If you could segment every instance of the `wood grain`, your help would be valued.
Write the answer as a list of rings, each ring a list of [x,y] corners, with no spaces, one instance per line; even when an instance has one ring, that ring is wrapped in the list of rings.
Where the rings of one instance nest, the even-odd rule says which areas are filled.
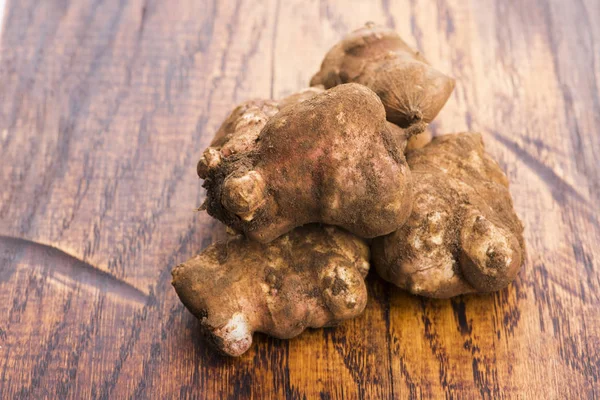
[[[0,398],[319,398],[323,399],[420,398],[600,398],[600,222],[597,214],[600,194],[600,8],[598,0],[363,0],[224,0],[7,0],[0,49]],[[253,97],[281,97],[305,86],[331,44],[369,19],[395,28],[436,66],[458,78],[457,90],[432,127],[437,134],[466,130],[483,131],[487,148],[508,173],[517,211],[525,222],[529,259],[515,284],[497,294],[438,301],[413,297],[369,276],[370,301],[364,316],[334,329],[308,331],[294,340],[282,341],[258,335],[253,349],[240,359],[226,359],[214,353],[198,335],[198,323],[179,303],[170,285],[170,269],[223,235],[221,227],[194,209],[205,197],[195,173],[195,162],[226,114],[238,102]]]

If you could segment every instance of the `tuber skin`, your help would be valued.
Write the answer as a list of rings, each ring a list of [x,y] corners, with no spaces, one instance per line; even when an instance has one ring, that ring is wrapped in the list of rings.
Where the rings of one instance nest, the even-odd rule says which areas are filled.
[[[310,85],[323,85],[326,89],[349,82],[355,82],[368,86],[380,97],[386,109],[387,119],[403,128],[410,128],[415,134],[425,129],[426,125],[434,119],[447,101],[455,86],[455,80],[433,68],[419,52],[412,49],[403,41],[395,31],[368,22],[365,26],[349,34],[333,47],[324,58],[320,71],[311,78]]]
[[[253,146],[242,146],[246,151],[223,158],[204,174],[207,199],[204,206],[209,214],[239,232],[243,232],[251,239],[267,243],[297,227],[309,223],[321,223],[339,226],[362,238],[372,238],[390,233],[405,222],[409,215],[412,202],[411,180],[403,149],[406,144],[406,134],[402,129],[386,121],[384,107],[374,92],[362,85],[351,83],[333,88],[298,103],[288,105],[265,123]]]
[[[305,89],[289,96],[279,101],[258,99],[249,100],[241,104],[233,110],[220,127],[210,145],[204,152],[197,165],[197,174],[204,180],[208,175],[209,170],[217,167],[223,159],[236,154],[250,152],[254,147],[256,139],[268,120],[274,116],[281,109],[308,99],[320,93],[324,90],[322,86],[318,86]]]
[[[298,228],[267,245],[249,240],[239,235],[224,242],[211,245],[200,254],[178,266],[172,272],[174,286],[182,302],[201,322],[202,327],[219,350],[231,356],[239,356],[248,350],[251,344],[253,332],[262,332],[278,338],[287,339],[299,335],[304,329],[336,325],[344,320],[358,316],[364,310],[367,300],[367,292],[364,280],[369,268],[369,248],[362,240],[338,228],[329,226],[310,225]]]
[[[425,148],[409,151],[407,157],[414,181],[414,201],[411,215],[406,224],[391,234],[374,240],[372,246],[372,262],[381,277],[414,294],[437,298],[446,298],[465,293],[495,291],[506,287],[516,276],[524,260],[525,250],[523,235],[523,226],[514,211],[506,177],[496,162],[485,152],[481,135],[476,133],[463,133],[436,137]]]
[[[405,152],[408,152],[413,150],[422,148],[432,141],[433,136],[432,133],[428,128],[421,133],[408,137]]]

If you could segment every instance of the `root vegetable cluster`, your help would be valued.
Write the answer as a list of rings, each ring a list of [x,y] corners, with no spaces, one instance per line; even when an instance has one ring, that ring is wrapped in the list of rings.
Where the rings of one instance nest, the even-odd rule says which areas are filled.
[[[368,300],[364,279],[371,265],[382,278],[416,295],[445,298],[467,293],[497,291],[512,283],[524,261],[525,249],[522,224],[514,211],[506,177],[499,166],[485,151],[481,133],[459,133],[432,137],[427,127],[443,107],[454,89],[455,80],[432,67],[420,53],[410,48],[394,31],[369,23],[336,43],[326,56],[318,73],[311,79],[311,87],[280,100],[250,100],[236,107],[223,123],[196,166],[207,192],[202,208],[229,227],[232,234],[227,241],[214,244],[173,270],[173,284],[183,304],[199,319],[203,330],[220,351],[232,356],[242,355],[251,345],[253,332],[262,332],[280,338],[293,338],[305,329],[331,326],[361,314]]]

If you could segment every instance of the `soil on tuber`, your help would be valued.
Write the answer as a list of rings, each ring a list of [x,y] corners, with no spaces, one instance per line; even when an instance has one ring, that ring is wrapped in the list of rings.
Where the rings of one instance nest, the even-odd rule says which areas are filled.
[[[407,152],[407,159],[412,172],[414,192],[412,212],[406,224],[391,234],[374,240],[372,246],[373,257],[372,262],[381,277],[412,293],[429,297],[444,298],[472,292],[489,292],[504,288],[515,278],[524,260],[525,250],[522,225],[514,211],[506,177],[496,162],[485,152],[481,134],[463,133],[437,137],[423,148]]]
[[[201,326],[218,349],[231,356],[239,356],[250,348],[253,332],[262,332],[278,338],[291,338],[300,334],[304,329],[331,326],[361,314],[367,302],[367,291],[363,280],[369,269],[369,248],[361,239],[336,227],[315,225],[298,228],[268,244],[261,244],[238,235],[224,242],[211,245],[200,254],[175,268],[172,273],[174,286],[182,302],[201,322]]]

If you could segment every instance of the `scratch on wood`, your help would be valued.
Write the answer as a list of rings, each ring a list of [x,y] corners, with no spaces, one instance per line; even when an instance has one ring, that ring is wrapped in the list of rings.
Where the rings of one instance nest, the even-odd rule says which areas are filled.
[[[140,21],[138,31],[138,41],[140,40],[143,35],[145,27],[148,17],[148,5],[147,0],[145,0],[142,6],[140,16]]]
[[[115,295],[119,299],[139,304],[145,304],[148,298],[147,294],[130,284],[115,277],[110,274],[63,251],[51,246],[24,239],[0,235],[0,243],[4,242],[7,245],[15,247],[25,248],[26,251],[31,252],[33,257],[48,260],[54,260],[54,269],[48,272],[48,278],[73,289],[79,288],[88,288],[109,294]]]

